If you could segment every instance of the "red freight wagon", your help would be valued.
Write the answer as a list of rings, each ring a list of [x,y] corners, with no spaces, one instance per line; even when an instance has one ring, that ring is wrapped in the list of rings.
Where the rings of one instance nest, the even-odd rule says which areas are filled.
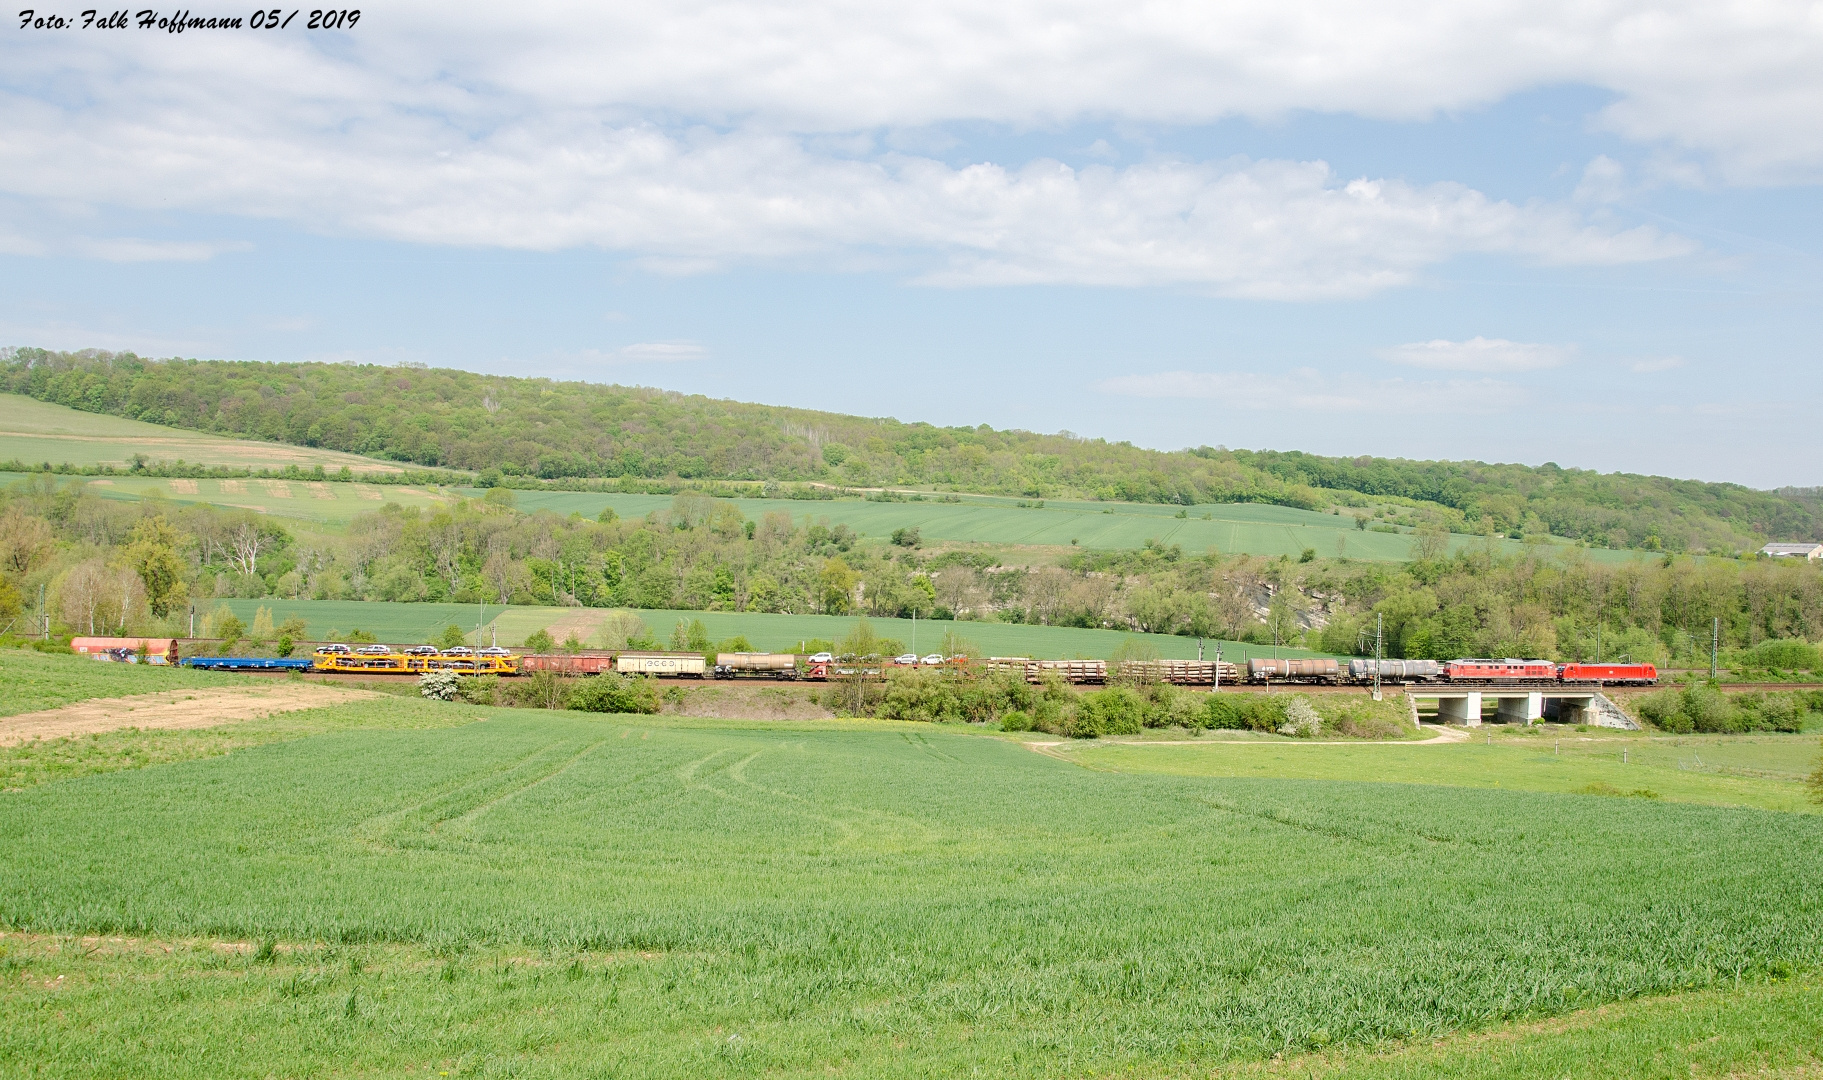
[[[1548,660],[1500,659],[1459,659],[1450,661],[1445,667],[1446,676],[1450,681],[1556,680],[1556,667]]]
[[[1591,681],[1606,683],[1647,685],[1657,683],[1658,674],[1654,664],[1604,664],[1572,663],[1563,665],[1559,670],[1559,677],[1566,682]]]

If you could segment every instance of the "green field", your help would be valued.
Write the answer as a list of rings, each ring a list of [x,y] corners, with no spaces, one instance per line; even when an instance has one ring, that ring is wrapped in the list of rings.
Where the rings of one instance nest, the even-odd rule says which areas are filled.
[[[206,503],[221,507],[239,507],[283,518],[335,526],[343,525],[358,514],[376,510],[389,502],[425,508],[454,501],[452,496],[433,488],[398,484],[246,478],[234,479],[141,477],[121,476],[96,478],[73,478],[62,481],[81,483],[88,492],[103,498],[127,500],[156,497],[179,503]],[[0,486],[26,479],[26,474],[0,472]]]
[[[78,701],[196,687],[244,685],[244,679],[231,675],[154,665],[108,663],[91,659],[6,650],[0,660],[0,717],[54,708]]]
[[[966,495],[961,502],[734,499],[750,520],[775,511],[845,525],[866,536],[884,537],[901,528],[918,528],[926,542],[979,544],[998,547],[1121,550],[1139,548],[1149,540],[1181,546],[1185,551],[1296,557],[1309,548],[1322,556],[1391,562],[1409,558],[1412,534],[1358,530],[1351,517],[1262,504],[1221,504],[1181,508],[1173,505],[1055,500],[1027,507],[1014,498]],[[137,453],[159,461],[263,469],[292,465],[367,473],[400,471],[399,465],[343,453],[269,442],[230,439],[107,415],[88,413],[18,395],[0,395],[0,459],[36,463],[128,466]],[[336,525],[388,501],[427,507],[446,493],[387,485],[245,480],[176,481],[159,478],[115,477],[89,483],[93,492],[115,498],[136,498],[152,492],[179,502],[204,502]],[[596,516],[609,505],[626,518],[670,506],[670,496],[541,491],[516,492],[519,508]],[[1588,556],[1605,562],[1640,558],[1639,553],[1594,549]],[[1458,549],[1476,541],[1457,535],[1451,542]],[[480,497],[481,489],[456,489],[470,497]],[[1518,542],[1500,541],[1504,550],[1518,550]],[[0,482],[18,479],[17,474],[0,474]]]
[[[957,504],[932,501],[872,502],[856,499],[821,501],[770,499],[735,499],[743,515],[754,520],[773,512],[845,525],[866,536],[884,537],[901,528],[918,528],[924,541],[1017,546],[1072,547],[1107,550],[1140,548],[1148,540],[1180,545],[1186,552],[1298,556],[1308,547],[1320,556],[1385,561],[1409,559],[1412,535],[1358,530],[1352,517],[1260,504],[1217,504],[1181,508],[1173,505],[1059,500],[1023,507],[1013,498],[970,495]],[[518,507],[594,517],[610,505],[623,517],[636,517],[670,506],[670,496],[516,491]],[[1591,550],[1589,556],[1608,562],[1639,558],[1634,552]],[[1457,550],[1477,541],[1456,535],[1451,542]],[[1502,541],[1503,551],[1519,551],[1518,542]],[[480,489],[466,489],[465,494],[478,497]]]
[[[753,722],[539,713],[392,698],[253,722],[250,737],[202,756],[61,779],[42,771],[0,803],[0,1074],[62,1077],[383,1075],[688,1077],[1179,1076],[1226,1066],[1244,1075],[1666,1076],[1816,1067],[1823,921],[1823,817],[1539,791],[1382,782],[1390,757],[1467,748],[1365,745],[1348,781],[1108,771],[971,731],[875,721]],[[1232,748],[1155,746],[1106,750],[1190,757]],[[150,745],[209,732],[122,734]],[[92,662],[27,656],[36,669]]]
[[[1478,735],[1471,741],[1444,745],[1377,744],[1339,745],[1276,740],[1263,743],[1209,743],[1202,745],[1067,743],[1053,750],[1092,768],[1121,772],[1207,777],[1273,777],[1344,781],[1370,778],[1382,782],[1489,789],[1601,794],[1804,813],[1822,811],[1799,782],[1818,764],[1818,739],[1797,735],[1755,736],[1609,737],[1558,731],[1525,737],[1496,735],[1491,745]]]
[[[271,442],[233,439],[112,416],[85,412],[19,395],[0,394],[0,459],[36,463],[128,466],[139,453],[151,460],[227,467],[278,468],[293,464],[305,469],[319,465],[332,472],[348,466],[353,472],[400,472],[400,465],[351,454]]]
[[[199,601],[199,611],[224,603],[248,625],[259,607],[270,607],[277,623],[295,614],[305,619],[311,640],[327,640],[331,628],[346,633],[357,628],[374,634],[382,641],[398,644],[426,641],[452,623],[472,635],[480,624],[482,642],[516,646],[535,631],[549,628],[560,642],[573,632],[588,645],[610,610],[585,608],[475,606],[440,603],[396,603],[349,601],[295,601],[267,598]],[[1126,641],[1148,642],[1162,658],[1195,659],[1198,640],[1181,636],[1126,633],[1122,631],[980,622],[957,622],[869,618],[876,635],[893,638],[926,654],[937,649],[944,634],[951,630],[981,646],[984,655],[1050,658],[1107,658]],[[838,640],[855,626],[855,617],[633,609],[662,642],[679,620],[701,620],[711,638],[718,641],[741,634],[758,650],[792,651],[806,639]],[[1272,647],[1221,641],[1223,659],[1238,660],[1275,654]],[[1313,656],[1312,652],[1281,647],[1279,656]],[[1205,657],[1213,659],[1216,640],[1205,641]]]

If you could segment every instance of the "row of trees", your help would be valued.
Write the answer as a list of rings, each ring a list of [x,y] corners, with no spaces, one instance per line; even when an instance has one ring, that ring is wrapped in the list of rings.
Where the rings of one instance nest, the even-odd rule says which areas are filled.
[[[484,375],[448,369],[145,359],[130,353],[60,352],[26,348],[0,352],[0,389],[87,410],[211,432],[335,449],[405,462],[478,471],[489,479],[590,477],[935,486],[967,491],[1176,503],[1263,502],[1320,510],[1337,507],[1397,515],[1465,531],[1489,530],[1514,537],[1546,531],[1604,546],[1715,553],[1757,548],[1765,539],[1823,538],[1823,503],[1813,491],[1760,492],[1733,485],[1561,468],[1357,458],[1203,447],[1168,453],[1071,435],[922,424],[748,404],[648,389]]]
[[[263,514],[203,506],[101,499],[46,475],[14,485],[0,502],[0,626],[22,627],[41,594],[55,624],[71,632],[188,632],[190,611],[209,612],[220,597],[476,602],[624,608],[879,615],[1097,627],[1298,645],[1343,654],[1371,652],[1378,627],[1388,656],[1510,655],[1699,662],[1707,660],[1711,627],[1720,619],[1722,645],[1761,667],[1817,667],[1815,648],[1768,652],[1770,642],[1823,640],[1823,575],[1804,561],[1672,557],[1609,562],[1563,546],[1533,545],[1507,556],[1490,541],[1447,556],[1434,535],[1421,536],[1416,560],[1403,564],[1198,554],[1155,542],[1129,552],[1079,552],[1055,566],[1008,566],[970,550],[929,551],[778,512],[747,520],[734,504],[687,493],[644,518],[621,520],[608,510],[598,519],[517,511],[510,489],[429,511],[390,504],[356,519],[344,535],[294,534]]]

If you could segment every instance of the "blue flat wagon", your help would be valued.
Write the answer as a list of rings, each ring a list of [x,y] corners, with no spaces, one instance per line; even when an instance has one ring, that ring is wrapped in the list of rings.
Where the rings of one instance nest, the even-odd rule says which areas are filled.
[[[216,670],[308,670],[313,666],[310,658],[281,658],[238,656],[219,656],[215,657],[192,657],[183,659],[180,665],[194,668]]]

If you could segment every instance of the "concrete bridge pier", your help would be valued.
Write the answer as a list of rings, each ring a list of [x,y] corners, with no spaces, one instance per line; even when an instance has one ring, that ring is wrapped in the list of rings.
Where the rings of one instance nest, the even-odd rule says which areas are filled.
[[[1534,691],[1520,696],[1501,696],[1498,700],[1498,720],[1502,723],[1520,723],[1529,725],[1539,721],[1543,715],[1543,693]]]
[[[1478,691],[1468,691],[1458,695],[1438,696],[1438,722],[1443,723],[1457,723],[1470,726],[1479,726],[1482,722],[1482,694]]]

